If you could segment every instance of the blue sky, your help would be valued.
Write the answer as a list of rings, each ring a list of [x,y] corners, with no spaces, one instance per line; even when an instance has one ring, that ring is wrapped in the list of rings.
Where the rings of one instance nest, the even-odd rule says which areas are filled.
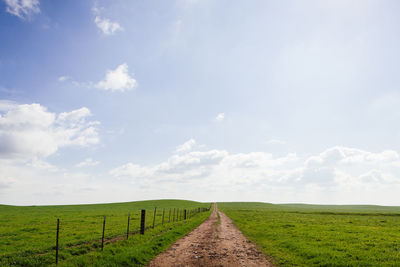
[[[245,201],[328,203],[363,203],[398,205],[396,194],[400,188],[400,98],[398,69],[400,40],[399,2],[395,1],[214,1],[188,0],[162,1],[84,1],[0,0],[0,204],[42,204],[87,203],[162,198],[183,198],[204,201]]]

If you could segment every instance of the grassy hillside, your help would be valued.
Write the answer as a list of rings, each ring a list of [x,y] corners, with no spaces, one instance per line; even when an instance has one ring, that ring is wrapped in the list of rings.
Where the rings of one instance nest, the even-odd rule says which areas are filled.
[[[46,206],[33,206],[25,207],[0,205],[0,265],[46,266],[54,263],[54,253],[57,217],[60,219],[60,255],[61,261],[69,262],[78,255],[94,255],[99,248],[103,225],[103,216],[106,215],[106,226],[105,237],[108,241],[105,247],[108,252],[107,246],[114,247],[124,245],[129,244],[128,250],[141,250],[141,260],[137,261],[137,265],[143,264],[158,252],[160,248],[167,246],[176,239],[192,229],[205,219],[209,213],[199,214],[191,218],[190,222],[172,222],[174,217],[174,210],[191,209],[210,206],[210,204],[179,200],[157,200],[153,201],[143,201],[122,203],[84,205]],[[155,228],[146,232],[145,236],[131,236],[129,241],[113,242],[117,240],[123,240],[126,234],[128,217],[130,212],[130,234],[139,231],[141,209],[146,209],[146,227],[151,228],[153,224],[155,206],[157,207],[156,214]],[[151,242],[160,238],[160,232],[165,233],[165,239],[157,241],[157,248],[151,248],[151,252],[145,253],[146,246],[151,246]],[[164,210],[164,225],[162,225],[163,208]],[[92,264],[100,257],[95,256]],[[81,261],[88,260],[81,257]],[[143,258],[143,254],[148,256]]]
[[[400,261],[400,207],[395,207],[344,205],[321,205],[287,204],[278,205],[263,203],[218,203],[219,209],[227,214],[249,239],[258,245],[261,251],[265,254],[272,257],[275,263],[280,266],[397,266]]]

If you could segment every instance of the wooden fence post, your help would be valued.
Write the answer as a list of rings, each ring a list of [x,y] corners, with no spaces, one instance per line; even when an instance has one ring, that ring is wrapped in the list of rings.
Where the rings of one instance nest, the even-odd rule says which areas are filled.
[[[154,229],[156,216],[156,206],[154,210],[153,224],[152,228]]]
[[[106,216],[104,216],[103,225],[102,238],[101,249],[103,252],[104,244],[104,240],[105,228],[106,220]]]
[[[128,240],[129,236],[129,231],[130,217],[130,212],[128,215],[127,231],[126,237]]]
[[[162,221],[162,226],[164,223],[164,218],[165,212],[165,208],[163,208]]]
[[[59,224],[60,220],[58,218],[57,220],[57,226],[56,241],[56,265],[58,265],[58,260],[59,244]]]
[[[169,221],[168,221],[170,224],[171,214],[171,207],[169,210]]]
[[[173,223],[175,220],[175,209],[174,207],[173,214]]]
[[[145,229],[145,218],[146,210],[142,209],[141,212],[141,219],[140,230],[140,234],[144,235]]]

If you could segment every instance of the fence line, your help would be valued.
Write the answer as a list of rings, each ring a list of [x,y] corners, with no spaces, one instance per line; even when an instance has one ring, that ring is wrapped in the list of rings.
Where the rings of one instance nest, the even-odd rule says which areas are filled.
[[[156,225],[157,207],[155,207],[154,212],[152,226],[146,227],[146,210],[142,208],[140,215],[140,225],[139,230],[130,233],[130,225],[131,215],[132,214],[128,213],[128,218],[126,232],[126,239],[128,239],[130,234],[139,234],[144,235],[146,229],[154,229]],[[192,209],[185,209],[173,208],[173,216],[172,223],[182,221],[182,215],[185,222],[190,218],[191,218],[197,214],[202,212],[206,212],[210,210],[211,206],[208,208],[201,207]],[[58,265],[59,251],[60,224],[60,220],[58,217],[57,221],[56,236],[56,244],[55,248],[56,258],[56,265]],[[106,223],[106,216],[104,215],[103,219],[101,243],[101,252],[104,248],[105,237]],[[165,208],[163,208],[162,213],[162,221],[160,225],[164,225],[165,221]],[[171,214],[172,208],[169,208],[168,223],[172,222],[171,221]]]

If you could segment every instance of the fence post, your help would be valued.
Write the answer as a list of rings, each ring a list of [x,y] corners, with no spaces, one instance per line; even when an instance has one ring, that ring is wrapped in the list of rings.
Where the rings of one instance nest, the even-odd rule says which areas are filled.
[[[184,220],[188,219],[187,218],[187,210],[185,208],[184,213]]]
[[[146,210],[142,209],[141,212],[141,219],[140,230],[140,234],[143,235],[144,235],[145,229],[145,222]]]
[[[59,244],[59,224],[60,220],[58,218],[57,220],[57,226],[56,241],[56,265],[58,265],[58,260]]]
[[[164,218],[165,212],[165,208],[163,208],[162,221],[162,226],[164,223]]]
[[[103,225],[102,238],[101,249],[103,252],[104,244],[104,238],[105,230],[106,216],[104,216]]]
[[[152,228],[154,229],[156,216],[156,206],[154,210],[153,224]]]
[[[174,207],[173,214],[173,223],[175,220],[175,209]]]
[[[126,237],[128,240],[129,236],[129,231],[130,217],[130,212],[128,215],[127,231]]]
[[[169,221],[168,221],[170,224],[171,214],[171,207],[169,210]]]

